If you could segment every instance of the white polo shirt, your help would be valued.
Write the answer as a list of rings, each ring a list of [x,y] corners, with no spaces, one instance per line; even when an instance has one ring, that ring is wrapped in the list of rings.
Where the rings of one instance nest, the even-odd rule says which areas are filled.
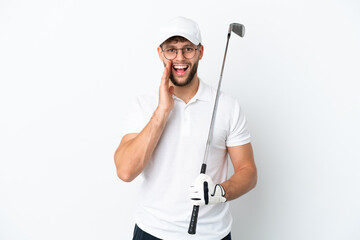
[[[190,202],[189,191],[189,186],[199,174],[204,155],[216,93],[216,89],[214,89],[200,80],[199,88],[195,96],[186,104],[180,99],[174,96],[174,108],[170,114],[164,131],[146,167],[141,175],[143,179],[139,192],[138,200],[138,206],[135,219],[139,227],[150,234],[161,239],[172,240],[196,239],[201,240],[219,240],[226,236],[231,230],[232,219],[229,209],[229,203],[222,203],[200,207],[196,236],[187,233],[193,207]],[[237,101],[232,97],[221,92],[219,99],[217,113],[214,128],[213,139],[209,151],[206,174],[210,175],[215,183],[223,183],[227,178],[228,163],[226,147],[242,145],[250,142],[250,135],[248,131],[245,117]],[[158,94],[147,96],[139,96],[133,106],[123,129],[124,133],[139,133],[149,121],[158,104]]]

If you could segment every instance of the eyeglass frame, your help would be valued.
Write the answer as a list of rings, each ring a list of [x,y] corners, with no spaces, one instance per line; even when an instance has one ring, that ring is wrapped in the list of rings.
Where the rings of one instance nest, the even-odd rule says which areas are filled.
[[[190,47],[195,49],[195,53],[193,57],[189,58],[188,58],[184,56],[184,52],[183,49],[188,47],[178,48],[169,48],[163,49],[163,48],[161,45],[160,47],[163,53],[165,58],[168,60],[170,60],[170,61],[175,59],[176,58],[178,54],[178,50],[181,50],[182,54],[182,56],[186,59],[190,59],[194,58],[196,54],[196,50],[200,50],[199,49],[201,45],[201,42],[196,48],[192,47]],[[166,50],[167,49],[172,49],[176,50],[176,54],[174,58],[170,59],[168,59],[165,55],[164,50]]]

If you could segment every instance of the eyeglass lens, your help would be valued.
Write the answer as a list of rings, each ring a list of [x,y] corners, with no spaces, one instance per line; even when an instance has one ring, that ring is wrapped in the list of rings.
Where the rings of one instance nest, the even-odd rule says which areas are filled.
[[[176,58],[179,51],[180,49],[184,57],[185,58],[190,59],[194,57],[197,49],[196,49],[192,47],[185,47],[187,48],[182,48],[178,49],[174,48],[168,48],[164,50],[164,54],[165,56],[168,60],[172,60]]]

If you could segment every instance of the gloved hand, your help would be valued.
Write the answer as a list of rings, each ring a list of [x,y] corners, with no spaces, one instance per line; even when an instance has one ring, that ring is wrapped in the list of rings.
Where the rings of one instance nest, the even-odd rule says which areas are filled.
[[[217,203],[224,202],[226,201],[224,188],[219,184],[214,184],[210,176],[201,173],[191,185],[190,188],[190,196],[192,204],[195,205],[201,206],[209,204],[213,204]]]

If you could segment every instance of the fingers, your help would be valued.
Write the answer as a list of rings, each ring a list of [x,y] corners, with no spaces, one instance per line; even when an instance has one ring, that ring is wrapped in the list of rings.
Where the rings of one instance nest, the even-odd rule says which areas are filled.
[[[190,192],[190,200],[193,205],[197,205],[201,206],[205,205],[205,202],[203,198],[203,194],[202,191],[197,191],[195,192]]]
[[[174,92],[174,86],[170,86],[169,89],[169,91],[173,96]]]
[[[162,84],[168,86],[169,84],[169,79],[171,71],[172,62],[170,61],[169,60],[166,64],[162,77],[161,82]]]
[[[201,200],[203,196],[202,192],[200,191],[198,192],[190,192],[190,194],[189,194],[191,199],[194,200]]]
[[[169,87],[169,79],[171,72],[172,61],[167,61],[164,70],[161,80],[159,91],[159,105],[160,109],[162,109],[168,112],[172,110],[174,106],[174,101],[173,96],[174,92],[174,88],[173,86]]]
[[[200,174],[190,186],[189,193],[190,191],[190,199],[193,205],[197,205],[201,206],[209,204],[209,198],[212,196],[209,196],[209,189],[213,189],[214,187],[210,176],[205,174]]]
[[[205,205],[203,189],[195,186],[190,186],[189,192],[190,200],[192,204],[192,205],[196,205],[201,206]]]

